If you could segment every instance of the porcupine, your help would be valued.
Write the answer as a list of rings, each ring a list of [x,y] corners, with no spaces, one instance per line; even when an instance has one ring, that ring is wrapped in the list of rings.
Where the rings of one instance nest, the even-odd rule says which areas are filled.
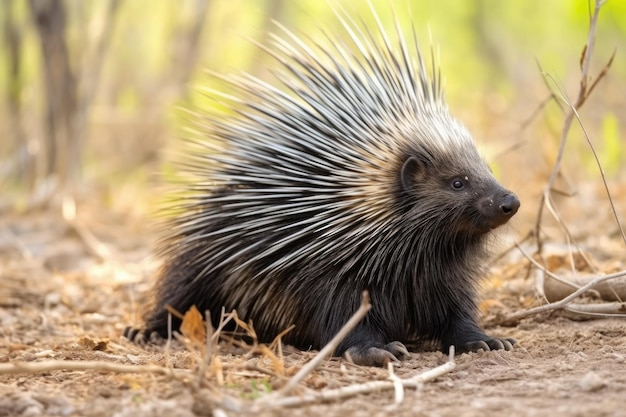
[[[215,327],[222,311],[236,309],[240,318],[252,321],[259,340],[267,342],[294,323],[296,327],[282,338],[284,342],[303,349],[324,347],[359,306],[364,289],[369,292],[373,309],[336,349],[337,356],[347,351],[357,364],[380,365],[407,357],[406,341],[417,339],[439,342],[444,352],[453,344],[458,351],[512,349],[513,339],[489,337],[476,322],[476,284],[482,272],[491,230],[507,222],[520,206],[517,196],[499,184],[478,152],[468,131],[449,114],[435,62],[427,68],[415,37],[407,44],[397,24],[397,40],[390,40],[377,17],[378,41],[374,32],[346,18],[340,18],[356,49],[328,36],[330,47],[308,44],[280,25],[285,35],[274,37],[274,47],[262,47],[278,61],[277,83],[271,84],[249,75],[222,77],[238,94],[218,94],[229,106],[231,115],[212,115],[203,133],[207,140],[196,140],[184,164],[191,177],[173,207],[177,213],[168,223],[160,247],[163,264],[143,329],[127,328],[124,333],[130,340],[144,340],[153,333],[168,336],[167,304],[182,312],[194,305],[202,312],[209,311]],[[179,328],[180,320],[173,316],[173,329]]]

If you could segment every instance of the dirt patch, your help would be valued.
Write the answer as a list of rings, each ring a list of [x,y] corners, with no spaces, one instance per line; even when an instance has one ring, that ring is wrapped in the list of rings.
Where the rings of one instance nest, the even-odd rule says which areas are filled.
[[[154,269],[147,238],[137,219],[101,213],[83,217],[88,229],[113,252],[104,257],[81,237],[81,231],[63,221],[59,216],[48,212],[25,215],[4,214],[0,220],[0,363],[43,363],[54,360],[105,363],[130,366],[157,365],[179,369],[195,369],[200,356],[178,345],[171,348],[134,346],[120,337],[124,325],[135,322],[142,296],[150,286],[150,275]],[[475,416],[498,415],[533,416],[603,416],[626,415],[626,373],[619,371],[626,366],[626,335],[624,322],[618,318],[576,322],[552,313],[528,318],[515,327],[489,327],[489,333],[515,338],[520,342],[513,352],[481,352],[456,356],[457,369],[415,389],[405,389],[403,402],[395,405],[393,390],[357,396],[333,402],[260,410],[257,415],[276,416],[323,415],[366,416],[410,415],[415,416]],[[276,390],[316,353],[285,349],[280,372],[270,355],[246,355],[247,350],[221,343],[218,354],[224,380],[216,380],[214,369],[200,382],[186,374],[125,373],[102,370],[58,370],[0,375],[0,416],[128,416],[157,415],[178,416],[238,414],[227,408],[229,397],[247,404]],[[386,369],[355,367],[337,359],[330,359],[304,381],[299,393],[336,388],[389,378]],[[532,284],[521,270],[502,285],[486,286],[485,298],[499,302],[485,303],[488,314],[493,307],[502,312],[516,311],[532,294]],[[394,371],[403,379],[446,363],[447,357],[439,352],[416,352]]]

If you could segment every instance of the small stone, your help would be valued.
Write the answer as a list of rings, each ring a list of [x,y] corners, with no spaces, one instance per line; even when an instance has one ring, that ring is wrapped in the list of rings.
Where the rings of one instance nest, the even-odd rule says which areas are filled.
[[[578,385],[581,390],[588,392],[594,392],[599,390],[603,388],[607,385],[605,380],[600,376],[596,372],[590,371],[582,377],[578,382]]]

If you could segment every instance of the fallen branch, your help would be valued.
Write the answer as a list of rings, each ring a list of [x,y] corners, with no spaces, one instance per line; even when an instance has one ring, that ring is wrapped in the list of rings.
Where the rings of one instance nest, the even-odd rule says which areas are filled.
[[[572,313],[574,317],[626,317],[626,303],[616,302],[612,302],[610,303],[588,304],[578,304],[570,303],[564,308],[568,313]]]
[[[571,294],[561,300],[519,312],[506,316],[503,320],[504,323],[514,323],[521,319],[529,316],[535,314],[559,309],[563,309],[567,307],[567,304],[589,290],[601,283],[613,279],[620,278],[626,276],[626,271],[622,271],[617,273],[611,274],[604,276],[597,277],[579,288]]]
[[[253,413],[269,408],[290,407],[299,406],[316,402],[334,401],[351,397],[357,395],[396,389],[396,400],[399,396],[396,387],[401,386],[404,388],[417,388],[422,384],[433,380],[455,369],[456,365],[454,358],[454,347],[451,345],[448,361],[440,366],[409,378],[401,379],[396,377],[391,380],[381,381],[372,381],[361,384],[350,385],[341,388],[309,393],[301,395],[278,398],[274,396],[263,397],[256,401],[249,411]]]
[[[191,371],[186,369],[178,369],[168,368],[156,365],[126,365],[100,361],[80,361],[51,360],[39,362],[13,362],[0,364],[0,375],[15,374],[23,373],[30,374],[57,371],[90,371],[120,373],[148,373],[166,375],[176,375],[180,374],[188,376],[192,375]]]
[[[581,286],[587,284],[596,278],[596,276],[577,276],[571,278],[565,282],[549,277],[544,280],[543,289],[545,293],[545,298],[550,302],[558,301],[568,296]],[[623,302],[626,298],[626,278],[617,278],[611,282],[601,283],[595,286],[594,289],[601,300],[610,301]]]

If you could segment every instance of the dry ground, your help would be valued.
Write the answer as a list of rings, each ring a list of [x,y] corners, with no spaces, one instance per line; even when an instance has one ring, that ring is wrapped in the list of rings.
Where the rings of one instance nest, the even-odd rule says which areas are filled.
[[[140,298],[149,287],[153,266],[143,220],[130,216],[82,210],[79,217],[83,226],[72,227],[57,215],[46,212],[19,215],[4,212],[0,217],[0,366],[18,362],[33,363],[74,360],[135,366],[153,364],[169,367],[194,369],[198,355],[179,346],[166,353],[163,347],[138,348],[119,337],[125,323],[135,322]],[[515,337],[520,343],[513,352],[482,352],[457,356],[457,369],[417,389],[406,390],[403,402],[394,405],[393,390],[351,397],[335,402],[257,410],[257,415],[275,416],[307,415],[376,416],[400,415],[423,416],[626,416],[626,337],[624,321],[617,319],[573,321],[555,314],[528,317],[515,327],[488,327],[490,333]],[[281,363],[268,356],[241,356],[247,351],[221,343],[219,353],[222,370],[211,367],[199,384],[195,377],[146,373],[117,373],[100,370],[57,370],[34,373],[0,374],[0,416],[147,416],[236,415],[226,407],[231,396],[247,404],[277,388],[315,354],[286,349]],[[306,379],[298,392],[325,390],[388,378],[387,370],[352,366],[333,358]],[[492,301],[485,303],[488,318],[494,311],[511,312],[533,302],[532,283],[520,268],[505,264],[503,270],[518,271],[485,288],[485,298]],[[397,376],[408,377],[443,364],[447,358],[440,353],[418,352],[396,369]],[[106,245],[105,249],[90,241],[86,230]],[[222,402],[222,409],[215,409],[216,400]]]

